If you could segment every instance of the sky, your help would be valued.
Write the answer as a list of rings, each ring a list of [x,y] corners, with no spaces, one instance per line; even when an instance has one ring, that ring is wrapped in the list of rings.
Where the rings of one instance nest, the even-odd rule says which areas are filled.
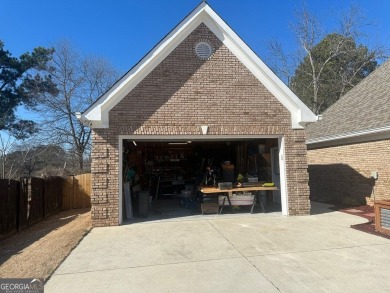
[[[77,48],[84,53],[104,57],[109,61],[123,74],[136,63],[175,26],[202,1],[198,0],[109,0],[68,0],[64,1],[42,0],[0,0],[0,38],[5,44],[5,46],[15,57],[38,46],[50,47],[56,40],[67,39]],[[294,13],[303,3],[324,22],[325,26],[330,28],[335,25],[338,13],[353,3],[357,4],[368,19],[374,21],[376,25],[367,32],[390,48],[390,0],[362,0],[353,2],[348,0],[306,0],[305,2],[288,0],[273,1],[267,0],[208,0],[210,5],[267,64],[267,40],[278,39],[286,49],[297,46],[289,25],[294,21]]]

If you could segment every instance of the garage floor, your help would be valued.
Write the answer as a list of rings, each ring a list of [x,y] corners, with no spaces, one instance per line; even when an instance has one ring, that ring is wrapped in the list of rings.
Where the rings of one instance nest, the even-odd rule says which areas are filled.
[[[185,218],[197,216],[201,215],[201,210],[200,205],[195,199],[191,200],[185,198],[173,197],[169,197],[171,198],[160,199],[156,201],[153,201],[149,208],[148,217],[136,217],[132,220],[124,220],[125,224],[130,224],[136,222],[141,222],[168,219]],[[246,214],[250,213],[251,206],[240,206],[238,210],[233,211],[228,205],[223,208],[222,214]],[[269,203],[265,205],[266,213],[281,212],[281,205],[277,203]],[[256,205],[254,209],[254,213],[263,213],[263,211],[259,205]]]
[[[390,287],[390,241],[351,229],[350,225],[365,221],[362,218],[330,210],[324,205],[314,204],[313,216],[285,217],[279,213],[255,214],[233,214],[204,216],[196,215],[186,218],[158,220],[108,228],[97,228],[92,230],[57,270],[45,286],[45,292],[386,292]]]

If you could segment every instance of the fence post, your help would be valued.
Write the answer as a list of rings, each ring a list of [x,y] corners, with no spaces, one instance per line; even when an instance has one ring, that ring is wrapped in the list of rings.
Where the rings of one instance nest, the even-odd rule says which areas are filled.
[[[76,176],[72,175],[72,193],[70,197],[71,201],[70,202],[70,209],[73,209],[75,200],[75,177]]]
[[[43,181],[43,185],[42,198],[42,210],[43,208],[42,215],[43,219],[45,219],[46,215],[46,196],[45,187],[46,189],[47,181],[49,179],[47,179]]]
[[[63,191],[65,183],[65,182],[64,178],[60,177],[58,179],[60,184],[58,185],[59,187],[57,191],[58,197],[58,205],[57,207],[59,211],[61,211],[63,207]]]
[[[21,207],[20,209],[21,203],[21,181],[18,181],[17,188],[17,198],[16,203],[17,207],[16,208],[17,212],[16,217],[16,228],[18,232],[20,229],[20,221]]]

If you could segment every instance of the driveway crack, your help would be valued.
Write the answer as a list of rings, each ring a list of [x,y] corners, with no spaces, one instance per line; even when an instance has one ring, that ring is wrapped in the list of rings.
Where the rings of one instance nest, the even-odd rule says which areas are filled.
[[[51,276],[58,275],[73,275],[80,274],[97,272],[112,271],[118,270],[135,269],[140,268],[155,267],[160,266],[177,265],[191,263],[195,263],[206,262],[224,260],[235,259],[242,258],[239,256],[235,256],[237,257],[228,257],[220,258],[206,259],[196,260],[182,261],[166,263],[153,264],[143,265],[127,266],[123,267],[111,268],[101,269],[89,270],[79,271],[69,272],[59,273],[55,273]]]

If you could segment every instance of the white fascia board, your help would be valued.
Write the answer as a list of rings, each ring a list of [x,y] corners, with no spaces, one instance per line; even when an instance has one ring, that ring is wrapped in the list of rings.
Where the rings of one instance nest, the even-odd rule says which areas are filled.
[[[210,17],[205,20],[204,22],[209,28],[227,47],[251,72],[291,113],[292,127],[294,128],[302,129],[308,123],[317,121],[317,117],[268,67],[242,40],[211,8],[208,6],[204,9]]]
[[[311,148],[320,147],[333,146],[360,142],[385,139],[390,139],[390,125],[388,126],[356,131],[345,133],[328,136],[312,139],[308,139],[306,142],[307,145],[313,147]]]
[[[88,109],[82,114],[82,119],[93,122],[92,128],[100,127],[105,128],[109,128],[108,112],[143,79],[162,61],[202,22],[199,16],[207,5],[206,3],[202,3],[173,30],[132,69],[124,76],[105,94]]]

